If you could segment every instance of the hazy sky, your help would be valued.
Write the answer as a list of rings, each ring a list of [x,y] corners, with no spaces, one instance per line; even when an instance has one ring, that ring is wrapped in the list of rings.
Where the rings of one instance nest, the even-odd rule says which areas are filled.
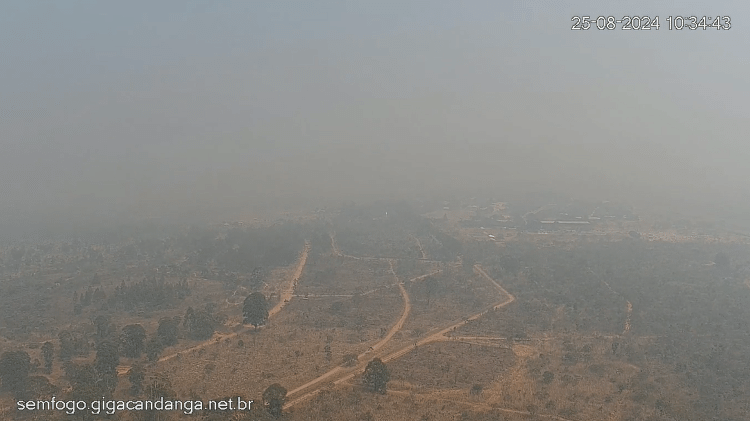
[[[0,7],[0,166],[0,216],[2,224],[54,216],[56,222],[149,215],[185,215],[242,210],[297,197],[322,203],[328,200],[426,194],[437,191],[498,192],[512,188],[559,189],[583,196],[669,198],[684,204],[734,206],[750,196],[750,148],[747,137],[750,120],[750,6],[739,1],[623,2],[583,1],[496,1],[229,2],[151,1],[107,2],[4,2]],[[572,15],[659,15],[659,31],[570,31]],[[730,15],[731,30],[668,30],[667,15]]]

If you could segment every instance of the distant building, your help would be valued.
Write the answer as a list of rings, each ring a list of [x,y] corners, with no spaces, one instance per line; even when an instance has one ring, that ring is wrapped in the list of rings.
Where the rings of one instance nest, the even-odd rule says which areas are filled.
[[[495,212],[501,212],[505,210],[506,208],[506,203],[504,202],[497,202],[492,204],[494,213]]]
[[[587,229],[591,227],[591,222],[587,221],[578,220],[572,221],[542,220],[544,221],[540,221],[542,228],[546,230],[550,230],[563,228]]]

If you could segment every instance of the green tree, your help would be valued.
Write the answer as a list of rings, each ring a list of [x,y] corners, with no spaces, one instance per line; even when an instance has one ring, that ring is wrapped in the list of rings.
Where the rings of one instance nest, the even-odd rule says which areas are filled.
[[[71,400],[87,401],[89,402],[99,400],[104,396],[109,394],[105,386],[104,382],[99,381],[97,371],[92,364],[77,364],[68,362],[64,365],[66,378],[70,382],[72,389],[66,397]],[[77,419],[82,420],[94,420],[94,415],[87,411],[76,412]]]
[[[116,344],[107,340],[103,340],[97,346],[97,350],[94,365],[97,375],[97,383],[101,384],[103,389],[113,394],[118,379],[117,372],[117,367],[119,363],[119,349]]]
[[[185,316],[183,320],[183,327],[188,336],[192,336],[192,330],[196,324],[196,311],[192,307],[188,307]]]
[[[176,398],[176,394],[169,378],[166,374],[158,373],[150,377],[144,390],[145,397],[149,400],[156,401],[162,398],[165,400],[172,400]],[[149,421],[166,421],[173,418],[167,411],[147,410],[139,411],[140,420]]]
[[[188,336],[193,339],[200,340],[209,339],[214,333],[217,323],[213,316],[204,310],[199,310],[194,312],[190,318],[185,320],[190,323],[187,326]]]
[[[144,341],[146,337],[146,332],[142,325],[138,324],[133,324],[123,327],[120,339],[122,352],[125,357],[132,358],[139,358],[144,349]]]
[[[266,407],[268,412],[275,417],[279,417],[281,415],[284,403],[286,398],[287,390],[278,383],[275,383],[271,385],[264,391],[262,396],[263,402]]]
[[[332,358],[332,352],[331,348],[330,343],[327,343],[324,348],[324,351],[326,355],[326,360],[330,362]]]
[[[365,369],[363,377],[363,384],[366,389],[373,392],[384,394],[386,393],[387,382],[390,380],[390,374],[385,364],[378,357],[369,362]]]
[[[354,353],[347,353],[342,357],[343,363],[346,367],[351,367],[357,364],[358,359],[358,355]]]
[[[147,357],[149,361],[156,361],[159,357],[159,355],[162,351],[164,347],[159,337],[157,336],[153,336],[145,343],[145,350]]]
[[[483,390],[483,385],[481,384],[475,383],[470,390],[470,395],[474,396],[478,396],[482,394]]]
[[[159,324],[157,330],[157,335],[162,346],[171,346],[177,344],[178,340],[178,332],[180,321],[180,317],[165,317],[159,320]],[[188,311],[192,310],[190,307]],[[187,323],[187,318],[185,322]]]
[[[143,381],[145,377],[145,370],[143,366],[140,362],[136,362],[130,369],[127,374],[128,375],[128,379],[131,385],[130,390],[131,395],[136,396],[142,392],[143,388]]]
[[[59,356],[61,360],[66,361],[70,359],[74,355],[76,351],[73,335],[68,330],[62,330],[58,335],[60,342],[60,347]]]
[[[47,374],[50,374],[52,370],[54,355],[54,346],[51,342],[47,341],[42,345],[41,349],[44,362],[45,366],[45,370]]]
[[[543,383],[547,384],[551,383],[554,379],[555,377],[554,373],[553,373],[549,371],[545,371],[542,376],[542,379]]]
[[[257,329],[258,326],[265,324],[269,316],[267,303],[264,295],[259,292],[254,292],[245,299],[243,305],[243,322],[251,324]]]
[[[31,364],[29,354],[24,351],[5,351],[0,358],[0,380],[4,389],[14,392],[18,396],[23,396],[26,390],[27,382],[31,368]]]
[[[110,317],[103,315],[99,315],[93,321],[97,331],[96,336],[97,340],[100,341],[107,339],[116,334],[116,330],[114,326],[110,321]]]

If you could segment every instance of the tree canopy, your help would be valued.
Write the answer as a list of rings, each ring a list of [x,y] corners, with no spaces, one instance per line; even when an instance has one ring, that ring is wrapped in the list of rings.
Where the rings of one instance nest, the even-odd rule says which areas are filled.
[[[26,385],[31,367],[30,358],[28,353],[24,351],[5,351],[0,358],[0,378],[4,389],[14,392],[17,396],[22,395],[26,388]]]
[[[254,292],[245,299],[243,306],[243,315],[244,319],[243,322],[251,324],[256,328],[260,325],[264,325],[269,316],[268,308],[265,296],[259,292]]]
[[[390,374],[385,364],[378,357],[369,362],[365,369],[363,377],[363,384],[365,388],[373,392],[384,394],[386,393],[387,382],[390,380]]]
[[[215,319],[208,311],[200,309],[198,310],[193,310],[192,308],[188,308],[183,324],[189,337],[193,339],[200,340],[209,339],[214,333],[216,327],[219,323]]]
[[[171,346],[177,344],[178,340],[178,329],[181,319],[177,316],[175,317],[164,317],[159,320],[159,324],[157,330],[157,336],[160,342],[164,346]],[[188,314],[191,314],[193,308],[188,308]]]
[[[117,366],[119,363],[119,347],[114,343],[106,340],[101,342],[97,345],[97,351],[94,363],[94,367],[97,374],[97,383],[101,383],[104,390],[108,391],[110,394],[114,392],[118,380],[117,373]]]
[[[43,344],[41,348],[42,354],[44,361],[46,374],[50,374],[52,370],[54,355],[54,346],[49,340]]]
[[[146,337],[146,332],[142,325],[137,324],[126,325],[122,330],[121,339],[121,347],[123,355],[130,358],[139,358],[144,349],[144,341]]]
[[[271,385],[264,391],[262,396],[264,404],[267,408],[268,412],[275,417],[279,417],[282,411],[286,396],[288,390],[277,383]]]

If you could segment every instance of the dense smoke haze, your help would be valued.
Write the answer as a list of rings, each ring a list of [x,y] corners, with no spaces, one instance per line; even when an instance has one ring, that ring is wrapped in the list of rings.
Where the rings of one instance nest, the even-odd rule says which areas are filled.
[[[282,209],[337,205],[345,200],[485,194],[497,196],[547,191],[582,198],[627,200],[640,206],[662,206],[734,220],[750,209],[748,126],[749,8],[736,2],[666,2],[657,7],[643,1],[604,5],[600,2],[510,2],[368,2],[225,2],[208,6],[192,2],[131,2],[115,5],[87,2],[5,4],[0,11],[0,74],[0,173],[5,181],[0,191],[0,222],[10,236],[31,232],[59,232],[85,224],[112,223],[153,217],[189,221],[251,216]],[[659,31],[570,31],[572,15],[660,15]],[[667,15],[731,15],[732,30],[668,30]]]
[[[134,420],[335,421],[748,420],[750,380],[750,42],[750,2],[541,0],[395,1],[126,0],[0,1],[0,318],[0,420]]]

